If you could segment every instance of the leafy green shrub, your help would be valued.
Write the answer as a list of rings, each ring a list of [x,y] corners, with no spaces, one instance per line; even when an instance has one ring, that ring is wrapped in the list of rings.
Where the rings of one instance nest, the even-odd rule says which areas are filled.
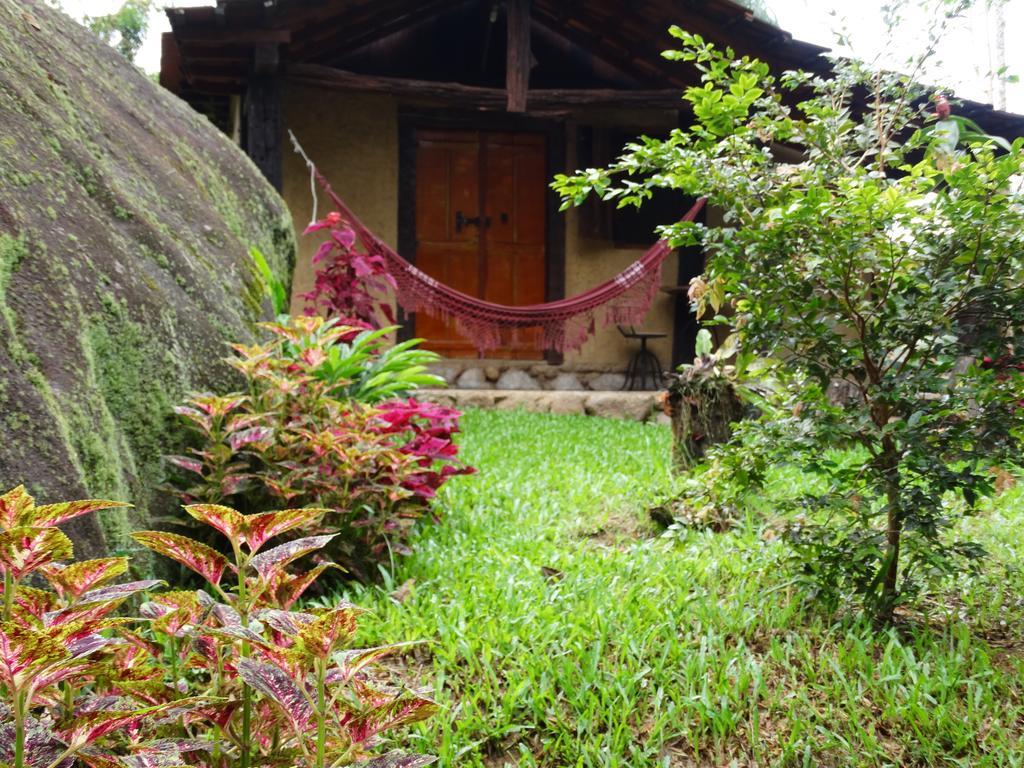
[[[436,353],[418,348],[419,338],[389,346],[385,337],[397,328],[366,329],[357,322],[334,318],[282,316],[277,322],[261,324],[271,335],[270,342],[252,347],[235,345],[236,359],[230,362],[247,377],[297,374],[308,377],[322,387],[323,394],[334,399],[372,404],[407,395],[416,388],[444,386],[444,380],[428,372],[427,365],[440,359]]]
[[[1024,250],[1020,236],[1024,228],[1024,140],[1011,144],[987,136],[940,99],[936,114],[928,113],[929,100],[910,75],[873,71],[854,60],[836,60],[830,79],[797,72],[774,78],[765,63],[718,50],[698,36],[673,28],[682,48],[665,56],[696,65],[704,82],[685,91],[696,121],[663,141],[650,139],[632,145],[613,167],[555,181],[569,205],[594,192],[624,204],[640,204],[659,186],[704,196],[723,212],[725,227],[678,224],[664,229],[679,244],[701,241],[707,254],[706,274],[693,284],[698,317],[714,306],[710,323],[733,325],[741,375],[754,358],[774,361],[774,374],[785,386],[773,416],[752,427],[766,453],[824,479],[828,491],[787,502],[795,521],[788,532],[802,570],[822,596],[834,600],[855,593],[879,620],[889,621],[895,607],[933,579],[957,571],[981,549],[954,536],[955,522],[991,490],[990,467],[1020,458],[1022,380],[976,364],[985,356],[1024,358]],[[787,165],[772,152],[777,145],[801,146],[804,159]],[[852,463],[831,461],[828,447],[854,447]],[[850,396],[827,396],[838,382]],[[916,64],[922,66],[937,46],[938,38]],[[857,107],[866,92],[867,109]],[[616,174],[631,179],[616,185]]]
[[[332,509],[324,522],[340,532],[329,548],[330,554],[350,569],[365,576],[368,566],[390,552],[407,553],[406,538],[441,485],[451,476],[473,471],[457,462],[458,411],[410,399],[393,399],[415,387],[436,382],[423,368],[432,356],[408,343],[380,350],[384,330],[363,330],[318,317],[282,318],[266,325],[272,340],[258,346],[237,345],[231,364],[247,378],[248,394],[196,396],[177,410],[198,438],[199,445],[187,455],[167,457],[188,479],[179,492],[186,501],[227,502],[251,513],[284,505],[315,505]]]
[[[0,763],[18,768],[69,768],[80,763],[94,768],[139,768],[191,764],[210,768],[292,766],[423,766],[430,758],[392,753],[375,759],[370,752],[383,732],[430,716],[437,707],[416,693],[386,689],[365,674],[368,667],[398,647],[349,649],[360,609],[345,603],[309,612],[294,610],[295,600],[328,566],[295,576],[286,569],[297,559],[324,547],[332,533],[279,543],[281,535],[318,522],[327,509],[286,510],[246,516],[224,506],[188,506],[189,515],[228,538],[231,558],[199,542],[167,532],[136,532],[136,540],[202,576],[207,591],[156,592],[137,617],[127,617],[126,600],[163,583],[156,581],[110,583],[127,570],[127,558],[110,558],[72,563],[72,544],[56,525],[81,515],[121,504],[94,500],[38,506],[21,486],[0,497],[0,566],[4,574],[3,611],[0,623]],[[48,583],[50,590],[26,585],[28,576]]]

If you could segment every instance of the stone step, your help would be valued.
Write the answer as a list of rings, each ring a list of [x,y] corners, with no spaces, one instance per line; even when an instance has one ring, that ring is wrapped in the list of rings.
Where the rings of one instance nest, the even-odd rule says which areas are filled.
[[[516,390],[426,389],[416,391],[417,398],[461,409],[474,408],[504,410],[522,410],[539,413],[574,414],[642,421],[654,420],[660,423],[668,423],[668,417],[659,409],[657,392],[607,392]]]

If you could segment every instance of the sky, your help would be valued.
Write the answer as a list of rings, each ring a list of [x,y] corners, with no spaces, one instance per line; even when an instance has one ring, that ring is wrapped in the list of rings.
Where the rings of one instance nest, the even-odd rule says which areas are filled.
[[[835,31],[844,27],[849,31],[853,52],[861,58],[873,60],[877,57],[882,64],[899,69],[906,59],[918,51],[924,40],[923,30],[927,23],[927,14],[910,7],[906,13],[906,22],[896,40],[887,40],[881,9],[892,0],[767,0],[781,27],[799,39],[835,48]],[[985,76],[994,69],[988,55],[994,35],[992,17],[985,12],[986,0],[979,0],[966,17],[953,22],[941,45],[940,60],[927,75],[927,81],[955,88],[957,95],[986,103],[994,103],[991,78]],[[1007,74],[1024,76],[1024,48],[1013,33],[1024,28],[1024,0],[1005,0]],[[156,11],[152,16],[149,34],[136,61],[147,72],[159,71],[160,34],[170,29],[163,11]],[[101,15],[117,9],[124,0],[61,0],[65,11],[80,19],[85,15]],[[1007,109],[1024,114],[1024,83],[1008,83],[1006,87]],[[203,0],[169,0],[161,6],[214,5]]]

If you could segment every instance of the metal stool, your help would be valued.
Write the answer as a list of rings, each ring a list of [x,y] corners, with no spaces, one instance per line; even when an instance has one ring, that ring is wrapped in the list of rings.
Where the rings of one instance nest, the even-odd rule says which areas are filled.
[[[639,331],[632,326],[624,327],[620,325],[618,329],[624,338],[640,340],[640,348],[632,357],[627,368],[625,381],[621,390],[645,390],[647,380],[650,379],[652,385],[650,389],[654,390],[661,389],[664,384],[664,373],[660,362],[656,355],[647,348],[647,339],[665,338],[667,333]]]

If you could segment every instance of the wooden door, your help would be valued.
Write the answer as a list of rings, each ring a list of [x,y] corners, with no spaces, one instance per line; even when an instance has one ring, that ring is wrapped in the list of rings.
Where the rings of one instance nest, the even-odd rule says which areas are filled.
[[[545,297],[545,244],[546,150],[545,137],[537,134],[431,130],[417,132],[416,189],[416,263],[424,272],[459,290],[498,304],[519,305],[542,303]],[[458,333],[452,320],[447,322],[418,313],[415,334],[426,339],[424,346],[450,357],[476,356],[476,348]],[[511,330],[500,348],[489,352],[487,356],[516,359],[541,359],[543,354],[535,347],[537,329]]]

